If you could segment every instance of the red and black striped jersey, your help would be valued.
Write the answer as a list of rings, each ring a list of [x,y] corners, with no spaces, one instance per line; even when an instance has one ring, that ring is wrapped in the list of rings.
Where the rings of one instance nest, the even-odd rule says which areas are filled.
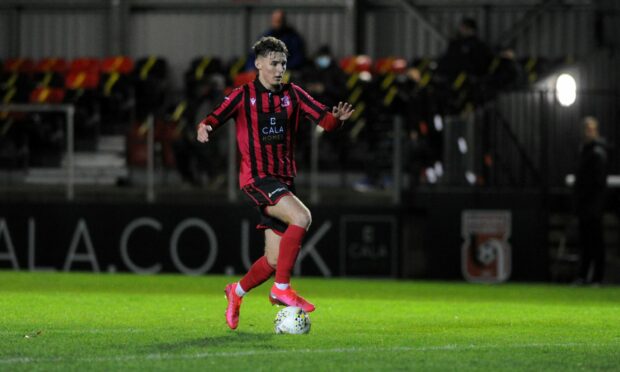
[[[232,118],[235,120],[237,142],[241,157],[239,181],[241,187],[265,177],[274,177],[290,181],[296,176],[295,151],[296,139],[302,116],[307,118],[329,131],[341,126],[341,122],[332,115],[327,107],[314,99],[296,84],[282,84],[279,91],[269,91],[257,79],[236,89],[202,121],[200,125],[211,125],[214,130]]]

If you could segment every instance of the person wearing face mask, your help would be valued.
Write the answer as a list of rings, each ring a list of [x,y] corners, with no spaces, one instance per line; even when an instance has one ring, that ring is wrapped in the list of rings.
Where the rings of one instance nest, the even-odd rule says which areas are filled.
[[[197,130],[197,140],[202,143],[208,142],[212,133],[230,119],[235,119],[238,149],[241,154],[239,184],[250,202],[259,211],[261,222],[256,228],[265,232],[265,254],[254,263],[248,272],[239,282],[228,284],[225,289],[228,306],[225,313],[228,326],[234,330],[238,327],[240,307],[245,294],[266,281],[275,273],[275,282],[271,288],[269,299],[272,304],[301,307],[306,312],[314,311],[315,306],[296,293],[290,285],[291,272],[300,250],[301,243],[312,221],[310,211],[296,195],[294,181],[297,171],[295,156],[296,139],[305,133],[300,131],[308,122],[300,120],[305,117],[328,131],[339,129],[353,112],[352,105],[342,101],[330,108],[316,100],[296,84],[282,82],[287,66],[288,50],[283,42],[273,37],[263,37],[254,46],[255,66],[258,71],[257,79],[236,89],[204,119],[199,124]]]
[[[302,71],[301,78],[302,83],[309,93],[318,100],[328,105],[332,105],[343,99],[346,94],[346,78],[343,71],[339,68],[331,52],[329,46],[325,45],[319,48],[315,54],[312,63],[307,65]]]
[[[346,81],[346,77],[344,73],[339,67],[337,62],[333,56],[329,46],[323,45],[315,52],[311,61],[302,70],[300,76],[301,84],[307,92],[319,101],[324,103],[328,106],[333,106],[347,97]],[[319,161],[322,167],[335,167],[339,169],[343,175],[347,162],[348,148],[345,144],[348,140],[346,130],[334,132],[325,134],[320,142],[327,147],[321,147],[319,154]],[[307,164],[309,160],[310,148],[311,145],[310,136],[302,136],[298,143],[301,150],[299,153],[300,157],[299,161],[303,164]]]

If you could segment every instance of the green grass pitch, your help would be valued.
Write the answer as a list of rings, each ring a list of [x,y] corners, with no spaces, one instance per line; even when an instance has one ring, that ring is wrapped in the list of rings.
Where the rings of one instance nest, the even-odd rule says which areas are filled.
[[[298,291],[318,306],[311,315],[312,327],[309,335],[276,335],[273,331],[273,320],[277,311],[267,300],[268,284],[259,287],[244,299],[239,329],[230,331],[224,321],[224,285],[235,278],[220,276],[191,277],[171,275],[141,276],[118,274],[25,273],[0,271],[0,370],[99,370],[104,371],[127,370],[270,370],[439,370],[483,370],[487,371],[520,370],[620,370],[620,287],[596,288],[530,284],[478,285],[461,283],[303,278],[295,278],[293,282]]]

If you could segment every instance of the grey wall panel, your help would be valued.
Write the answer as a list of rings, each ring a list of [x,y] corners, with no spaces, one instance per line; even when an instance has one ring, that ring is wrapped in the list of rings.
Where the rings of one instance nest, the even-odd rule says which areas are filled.
[[[365,15],[364,23],[366,39],[364,41],[364,48],[363,53],[368,54],[375,58],[394,56],[401,56],[409,59],[414,57],[429,56],[434,56],[438,54],[445,48],[446,44],[439,39],[433,36],[429,30],[420,22],[418,22],[398,8],[393,8],[389,9],[382,9],[374,11]]]
[[[24,57],[39,58],[53,56],[60,56],[68,59],[81,56],[101,57],[105,55],[106,30],[105,26],[106,14],[99,11],[82,11],[78,12],[64,11],[24,11],[21,15],[19,28],[19,54]]]
[[[588,54],[593,50],[594,20],[592,9],[585,7],[576,7],[553,8],[539,17],[520,33],[513,44],[517,55],[556,58],[571,56],[578,58]],[[391,55],[401,55],[409,58],[423,56],[437,56],[443,52],[447,44],[433,37],[425,26],[399,7],[393,6],[374,9],[365,14],[364,25],[366,33],[365,48],[364,52],[375,57],[381,57]],[[480,36],[492,46],[518,22],[521,21],[529,8],[510,6],[485,8],[473,6],[465,7],[430,7],[418,9],[420,13],[437,31],[448,39],[454,36],[458,25],[462,17],[470,17],[477,21]]]
[[[19,6],[35,8],[48,7],[46,8],[55,7],[69,8],[82,7],[105,7],[109,1],[107,0],[2,0],[2,5],[11,6]]]
[[[593,15],[591,11],[581,8],[575,8],[567,10],[559,9],[545,14],[540,17],[526,30],[517,38],[516,47],[517,53],[521,55],[540,56],[555,58],[570,56],[578,58],[585,56],[594,49],[593,41],[594,33]]]
[[[153,55],[164,56],[170,64],[173,83],[176,88],[180,88],[181,77],[192,59],[198,56],[218,56],[226,62],[234,57],[243,55],[246,51],[244,38],[240,30],[242,30],[242,19],[237,12],[230,11],[225,11],[214,13],[174,13],[142,12],[133,14],[130,18],[129,53],[132,57],[137,58]]]

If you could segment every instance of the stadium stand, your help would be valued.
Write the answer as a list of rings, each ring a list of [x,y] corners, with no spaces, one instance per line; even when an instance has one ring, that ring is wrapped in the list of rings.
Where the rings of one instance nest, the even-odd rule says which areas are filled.
[[[155,115],[158,162],[169,168],[178,168],[183,179],[192,184],[200,184],[201,173],[208,174],[207,178],[215,179],[222,169],[197,166],[206,159],[225,159],[225,146],[210,148],[211,153],[204,155],[192,141],[192,124],[214,104],[234,88],[255,79],[255,71],[242,71],[246,57],[236,58],[226,63],[216,56],[199,56],[190,61],[183,77],[182,96],[174,98],[169,86],[168,63],[163,57],[150,56],[134,60],[126,56],[112,56],[100,59],[87,57],[67,61],[61,57],[43,58],[37,61],[27,58],[8,59],[2,64],[1,92],[4,103],[71,103],[76,106],[76,142],[78,151],[95,151],[101,134],[126,136],[125,149],[127,166],[142,168],[145,164],[145,119],[150,113]],[[397,56],[375,59],[362,54],[339,59],[338,65],[343,75],[344,98],[357,108],[347,131],[348,152],[345,161],[348,168],[362,170],[382,157],[369,155],[389,151],[391,117],[396,113],[405,117],[405,128],[415,148],[413,164],[421,164],[421,170],[441,159],[441,137],[431,123],[436,115],[457,115],[468,112],[494,98],[500,91],[534,84],[559,65],[565,63],[566,59],[523,58],[517,59],[510,50],[497,51],[484,76],[473,77],[462,72],[450,77],[443,75],[435,58],[418,58],[409,62]],[[2,132],[3,149],[1,165],[5,167],[28,164],[58,165],[64,133],[57,114],[20,115],[3,113],[0,122],[5,128]],[[376,164],[379,173],[369,175],[372,185],[388,181],[381,174],[381,169],[387,169],[388,164]],[[321,159],[340,159],[337,148],[329,146]],[[54,148],[56,153],[45,161],[37,152],[42,148]],[[45,144],[42,133],[54,132],[54,145]],[[321,168],[337,167],[334,161],[322,161]],[[30,123],[15,130],[16,120]]]

